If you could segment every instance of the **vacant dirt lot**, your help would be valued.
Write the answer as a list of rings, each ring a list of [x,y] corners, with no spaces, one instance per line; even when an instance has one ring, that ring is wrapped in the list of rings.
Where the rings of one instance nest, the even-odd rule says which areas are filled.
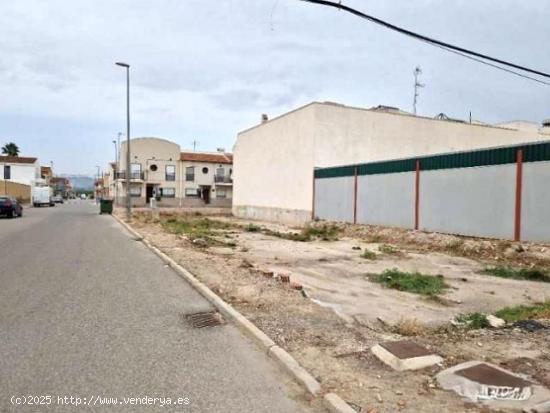
[[[468,360],[487,360],[528,376],[550,387],[550,329],[527,332],[517,328],[491,329],[470,329],[451,325],[451,320],[459,314],[492,313],[504,307],[520,304],[533,305],[550,299],[550,283],[498,277],[484,273],[488,266],[505,265],[527,271],[535,268],[545,272],[550,265],[550,247],[543,245],[521,245],[503,241],[481,240],[376,227],[338,225],[327,232],[322,223],[315,224],[311,237],[287,227],[219,216],[207,218],[193,214],[161,215],[160,220],[152,220],[146,211],[136,214],[133,226],[153,243],[183,265],[256,324],[319,379],[325,391],[335,391],[361,412],[445,412],[488,411],[482,406],[466,403],[455,395],[438,389],[433,380],[434,374],[443,368]],[[415,372],[398,373],[385,366],[370,353],[370,347],[381,341],[400,339],[405,335],[415,335],[414,340],[436,350],[444,359],[444,365]],[[387,288],[372,278],[392,268],[408,274],[435,275],[446,287],[437,294],[419,294]],[[541,325],[550,327],[550,321],[540,319]],[[289,274],[290,282],[280,282]]]

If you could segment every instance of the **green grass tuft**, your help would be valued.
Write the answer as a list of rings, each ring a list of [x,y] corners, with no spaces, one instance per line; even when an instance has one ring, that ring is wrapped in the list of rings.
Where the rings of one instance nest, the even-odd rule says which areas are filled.
[[[301,232],[281,232],[272,230],[262,227],[261,232],[267,235],[289,240],[301,242],[307,242],[316,239],[320,239],[326,241],[336,241],[340,232],[340,229],[334,225],[326,224],[314,227],[310,226],[303,228]]]
[[[309,239],[313,239],[317,238],[326,241],[334,241],[338,240],[338,236],[340,232],[340,230],[337,226],[329,224],[325,224],[318,226],[309,226],[305,227],[302,231],[302,235]]]
[[[206,218],[187,217],[183,218],[170,218],[162,222],[162,225],[168,232],[176,234],[185,234],[192,240],[202,238],[210,244],[224,244],[223,242],[217,241],[213,238],[218,235],[222,235],[224,230],[228,230],[231,229],[231,225],[221,221],[213,220]]]
[[[491,275],[503,278],[515,279],[520,280],[538,281],[545,282],[550,282],[550,273],[546,270],[539,268],[514,268],[506,266],[491,266],[485,268],[482,272],[485,274]]]
[[[496,316],[503,319],[508,322],[514,322],[522,320],[531,319],[550,319],[550,300],[545,302],[541,303],[530,306],[522,305],[511,307],[506,307],[496,312]]]
[[[245,231],[250,232],[259,232],[261,231],[261,227],[257,225],[253,224],[249,224],[245,227]]]
[[[386,244],[383,244],[378,247],[378,248],[381,253],[390,255],[399,253],[399,251],[397,249],[390,245]]]
[[[362,258],[369,260],[376,260],[377,258],[377,254],[367,249],[365,249],[361,255],[361,259]]]
[[[463,324],[469,329],[479,329],[488,328],[490,325],[486,315],[482,313],[476,312],[474,313],[460,314],[454,318],[458,323]]]
[[[399,271],[399,269],[386,269],[382,274],[376,275],[370,279],[375,282],[377,282],[388,288],[429,296],[437,295],[439,294],[449,287],[445,282],[441,276],[437,276],[425,275],[418,272],[411,273]]]

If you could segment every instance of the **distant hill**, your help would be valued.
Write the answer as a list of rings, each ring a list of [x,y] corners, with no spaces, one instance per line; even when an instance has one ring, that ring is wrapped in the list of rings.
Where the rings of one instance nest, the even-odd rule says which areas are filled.
[[[89,176],[81,175],[64,175],[64,177],[68,178],[70,181],[72,185],[74,190],[93,190],[94,186],[94,178]]]

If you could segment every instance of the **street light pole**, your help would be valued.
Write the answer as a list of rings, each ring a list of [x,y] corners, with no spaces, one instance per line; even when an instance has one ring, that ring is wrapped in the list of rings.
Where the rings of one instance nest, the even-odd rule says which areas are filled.
[[[112,181],[113,181],[115,186],[114,189],[115,189],[114,200],[115,205],[117,204],[118,200],[118,190],[117,177],[116,175],[119,167],[118,156],[118,147],[117,142],[118,141],[114,140],[112,141],[115,147],[115,166],[113,169],[113,177]]]
[[[126,169],[126,186],[127,216],[127,220],[130,221],[131,219],[131,209],[130,186],[131,163],[130,148],[130,75],[129,71],[130,65],[125,63],[120,62],[116,62],[116,65],[126,68],[127,80],[127,136]]]

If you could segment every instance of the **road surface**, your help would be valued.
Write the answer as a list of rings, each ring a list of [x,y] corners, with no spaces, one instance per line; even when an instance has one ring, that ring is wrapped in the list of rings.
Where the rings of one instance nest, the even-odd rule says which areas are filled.
[[[182,315],[214,309],[161,260],[128,234],[111,216],[97,214],[98,207],[85,200],[51,208],[27,208],[22,219],[0,219],[0,411],[84,411],[260,413],[304,413],[310,411],[301,400],[296,386],[260,351],[231,324],[195,330]]]

